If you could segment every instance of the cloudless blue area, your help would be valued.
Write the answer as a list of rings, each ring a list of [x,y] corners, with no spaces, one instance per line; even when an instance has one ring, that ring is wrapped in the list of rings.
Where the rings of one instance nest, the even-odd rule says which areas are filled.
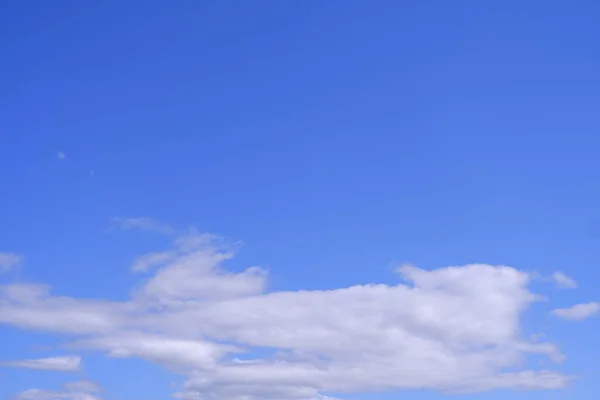
[[[596,367],[600,352],[593,345],[600,323],[593,319],[573,324],[548,317],[549,309],[597,300],[600,277],[600,5],[597,1],[521,0],[486,1],[398,0],[14,1],[0,1],[0,249],[25,255],[23,270],[0,279],[46,282],[62,295],[125,299],[134,281],[127,269],[134,256],[169,244],[162,237],[109,230],[110,217],[152,217],[178,227],[190,226],[246,243],[231,265],[232,269],[260,265],[271,269],[271,290],[326,289],[371,282],[394,283],[393,263],[410,262],[426,269],[481,261],[548,273],[561,269],[580,282],[580,290],[559,292],[545,285],[538,288],[553,301],[537,305],[524,326],[543,330],[569,357],[559,370],[584,375],[574,387],[562,392],[510,393],[512,399],[596,398],[600,385]],[[85,359],[85,375],[101,383],[115,400],[166,399],[176,378],[162,374],[159,367],[132,360],[118,362],[94,356]],[[31,347],[31,343],[54,344],[62,339],[0,326],[0,360],[54,354]],[[62,373],[0,370],[0,398],[35,385],[50,389],[73,378]],[[393,398],[440,399],[440,393],[408,393]],[[488,393],[476,398],[503,399],[508,393]]]

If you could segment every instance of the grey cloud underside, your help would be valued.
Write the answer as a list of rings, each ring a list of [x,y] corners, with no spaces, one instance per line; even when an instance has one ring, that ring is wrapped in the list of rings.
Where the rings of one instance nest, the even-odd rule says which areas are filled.
[[[427,271],[408,266],[399,269],[399,277],[406,282],[396,285],[364,285],[325,291],[297,291],[265,293],[267,272],[255,266],[237,274],[224,270],[221,265],[233,255],[233,251],[216,243],[210,235],[192,235],[176,239],[172,249],[146,256],[143,271],[153,271],[132,293],[129,302],[114,302],[55,296],[43,285],[21,284],[4,285],[0,290],[0,322],[34,330],[72,334],[72,348],[104,350],[109,357],[137,357],[160,364],[187,377],[187,381],[177,396],[183,399],[222,400],[286,399],[299,400],[322,399],[321,393],[346,393],[419,388],[456,392],[486,391],[497,388],[520,389],[555,389],[567,386],[573,378],[555,371],[533,370],[521,367],[529,354],[547,356],[554,360],[562,359],[560,352],[553,344],[528,341],[521,337],[520,317],[537,298],[528,289],[529,275],[509,267],[484,265],[471,265]],[[270,356],[257,356],[256,349],[269,349]]]

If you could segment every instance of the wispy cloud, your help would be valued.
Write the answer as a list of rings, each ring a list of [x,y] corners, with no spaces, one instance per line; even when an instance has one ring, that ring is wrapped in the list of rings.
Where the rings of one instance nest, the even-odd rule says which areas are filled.
[[[17,267],[22,261],[22,257],[14,253],[8,252],[0,252],[0,273],[6,272]]]
[[[131,268],[133,272],[145,272],[155,267],[172,260],[177,256],[172,252],[154,252],[138,257],[134,262]]]
[[[99,385],[91,381],[85,380],[81,380],[83,381],[78,381],[67,383],[65,386],[66,389],[72,392],[84,392],[97,393],[101,391],[101,389]]]
[[[62,390],[56,391],[55,390],[29,389],[16,395],[15,400],[102,400],[97,394],[101,392],[100,386],[90,381],[78,381],[76,382],[67,383]]]
[[[62,356],[60,357],[54,357],[24,360],[4,362],[0,363],[0,366],[22,368],[41,370],[49,370],[67,372],[80,370],[81,358],[78,356]]]
[[[66,154],[64,152],[60,151],[58,152],[57,153],[57,158],[62,161],[66,159]]]
[[[600,311],[600,303],[596,302],[590,302],[588,303],[578,304],[568,308],[562,308],[553,310],[552,313],[556,316],[563,319],[572,320],[582,320],[590,317]]]
[[[577,288],[578,286],[576,281],[562,272],[555,272],[552,276],[552,280],[561,288]]]
[[[115,217],[111,219],[112,224],[120,229],[127,230],[137,230],[153,232],[161,234],[171,235],[175,233],[175,230],[170,226],[148,217],[126,218]]]

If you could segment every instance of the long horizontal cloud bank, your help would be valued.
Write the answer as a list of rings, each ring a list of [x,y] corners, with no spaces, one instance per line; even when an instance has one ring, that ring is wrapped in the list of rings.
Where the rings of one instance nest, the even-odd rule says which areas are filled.
[[[220,400],[289,399],[306,400],[322,398],[321,393],[346,393],[421,388],[458,392],[484,391],[497,388],[520,389],[555,389],[567,386],[572,378],[555,371],[526,369],[523,362],[531,353],[561,360],[560,351],[550,343],[531,342],[521,337],[520,316],[538,298],[528,290],[530,275],[506,266],[476,265],[443,268],[429,271],[410,266],[399,268],[399,285],[363,285],[324,291],[295,291],[266,293],[267,272],[255,266],[237,274],[223,269],[223,263],[234,255],[232,250],[212,236],[192,233],[176,239],[171,249],[141,256],[131,268],[146,275],[126,303],[73,298],[53,295],[48,286],[35,284],[11,284],[0,286],[0,322],[38,331],[71,334],[73,348],[101,350],[111,357],[137,357],[160,364],[187,377],[185,385],[176,396],[182,399]]]

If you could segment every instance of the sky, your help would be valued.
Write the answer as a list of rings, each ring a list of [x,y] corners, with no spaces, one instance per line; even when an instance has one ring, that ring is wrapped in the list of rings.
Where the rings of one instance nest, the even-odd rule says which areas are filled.
[[[468,1],[328,0],[186,1],[3,1],[0,6],[0,398],[23,400],[392,400],[593,399],[600,390],[599,351],[595,345],[599,329],[600,197],[600,74],[598,2],[545,0]]]

